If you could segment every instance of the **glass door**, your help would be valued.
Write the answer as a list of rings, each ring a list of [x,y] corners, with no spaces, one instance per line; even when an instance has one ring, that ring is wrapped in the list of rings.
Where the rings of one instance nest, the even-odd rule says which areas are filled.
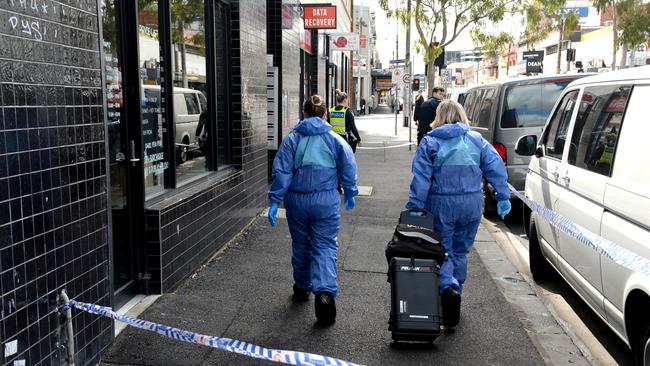
[[[129,26],[129,18],[133,18],[134,10],[123,8],[125,2],[114,0],[102,0],[103,50],[104,54],[106,113],[110,183],[110,199],[112,230],[112,279],[114,299],[112,304],[115,309],[121,307],[138,292],[139,255],[144,231],[144,208],[142,176],[142,163],[140,158],[141,144],[139,95],[134,95],[134,87],[129,91],[128,85],[139,85],[139,71],[126,63],[128,59],[134,57],[134,53],[129,49],[130,43],[137,42],[137,26]]]

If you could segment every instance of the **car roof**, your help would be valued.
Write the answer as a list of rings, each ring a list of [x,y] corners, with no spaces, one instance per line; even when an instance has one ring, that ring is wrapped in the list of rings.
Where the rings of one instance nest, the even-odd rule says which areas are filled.
[[[573,81],[569,86],[575,86],[587,84],[617,81],[626,81],[641,80],[650,81],[650,66],[643,66],[639,67],[636,67],[594,75]]]
[[[568,79],[573,80],[583,78],[589,75],[595,75],[597,74],[585,73],[573,73],[571,74],[561,74],[549,75],[527,76],[519,77],[511,79],[501,80],[492,83],[480,85],[475,87],[493,86],[496,85],[504,85],[524,83],[539,81],[558,79]]]

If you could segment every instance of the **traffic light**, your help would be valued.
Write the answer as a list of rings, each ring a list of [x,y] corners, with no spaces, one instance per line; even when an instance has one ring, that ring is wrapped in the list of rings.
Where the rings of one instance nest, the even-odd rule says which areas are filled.
[[[420,79],[418,78],[414,78],[412,84],[412,90],[414,91],[418,91],[420,88]]]
[[[576,51],[576,49],[575,49],[570,48],[566,50],[566,61],[568,62],[575,61]]]

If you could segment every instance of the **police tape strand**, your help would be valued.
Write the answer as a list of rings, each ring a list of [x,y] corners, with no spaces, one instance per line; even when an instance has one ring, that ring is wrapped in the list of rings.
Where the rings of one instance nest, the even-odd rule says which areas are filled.
[[[358,146],[357,149],[374,150],[387,149],[394,148],[405,147],[410,145],[414,145],[417,143],[413,142],[409,142],[411,143],[406,143],[402,144],[389,146],[375,147],[370,147]]]
[[[108,307],[71,300],[67,306],[86,312],[107,317],[140,329],[147,330],[177,340],[206,346],[239,354],[246,356],[285,364],[305,366],[326,365],[357,366],[361,365],[325,356],[302,352],[270,349],[234,339],[204,335],[156,323],[119,314]]]
[[[650,277],[650,260],[631,251],[580,226],[568,218],[561,215],[526,197],[509,184],[510,190],[520,199],[530,207],[532,211],[538,214],[552,225],[571,237],[617,264],[630,270]]]

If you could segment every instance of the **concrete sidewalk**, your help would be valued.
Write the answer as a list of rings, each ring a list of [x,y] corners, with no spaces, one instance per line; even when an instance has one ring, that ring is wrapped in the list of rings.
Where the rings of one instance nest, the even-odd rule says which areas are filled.
[[[271,228],[265,217],[260,217],[226,249],[193,276],[175,292],[164,295],[142,314],[141,318],[200,333],[238,339],[265,347],[316,353],[368,365],[539,365],[545,362],[531,341],[511,305],[504,297],[474,251],[470,255],[470,269],[464,293],[461,322],[458,328],[440,337],[432,347],[419,345],[393,346],[387,327],[390,303],[390,288],[386,280],[385,245],[390,238],[398,217],[408,198],[408,188],[411,180],[410,163],[416,148],[400,147],[383,150],[361,149],[357,151],[359,186],[372,186],[372,196],[358,197],[356,209],[343,213],[339,244],[339,293],[337,299],[338,320],[333,326],[325,328],[315,326],[313,303],[293,304],[291,300],[291,242],[286,220],[280,219],[277,227]],[[171,365],[260,365],[269,363],[222,351],[175,341],[152,333],[130,328],[121,333],[101,364]],[[358,119],[357,125],[362,132],[362,148],[397,145],[408,141],[408,130],[398,126],[398,135],[394,135],[394,115],[372,115]],[[481,227],[476,241],[494,243],[493,238]]]

